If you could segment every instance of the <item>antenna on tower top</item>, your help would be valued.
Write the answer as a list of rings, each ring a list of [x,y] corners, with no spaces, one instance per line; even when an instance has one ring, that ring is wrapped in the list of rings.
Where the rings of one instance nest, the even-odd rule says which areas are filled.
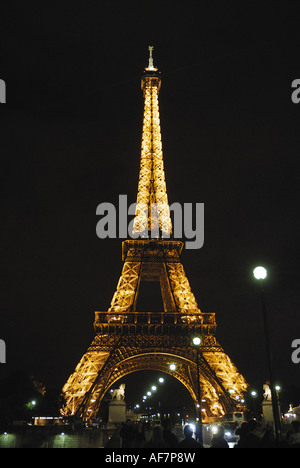
[[[153,62],[152,52],[154,48],[154,46],[148,46],[149,54],[149,63],[148,68],[145,69],[151,71],[155,71],[158,69],[154,67]]]

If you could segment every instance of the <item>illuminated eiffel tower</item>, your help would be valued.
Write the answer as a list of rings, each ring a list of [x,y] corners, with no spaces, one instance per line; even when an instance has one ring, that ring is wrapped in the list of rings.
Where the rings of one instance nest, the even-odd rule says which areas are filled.
[[[203,313],[199,308],[180,259],[183,242],[170,239],[172,228],[165,180],[161,138],[158,96],[161,84],[160,72],[153,66],[152,49],[150,45],[149,64],[140,80],[144,98],[144,112],[139,180],[136,210],[132,229],[137,239],[125,240],[122,244],[123,269],[109,308],[103,312],[95,312],[94,330],[95,337],[63,388],[64,404],[61,413],[68,416],[77,415],[87,421],[96,416],[102,399],[110,387],[119,379],[130,373],[142,370],[153,370],[173,375],[187,388],[197,407],[201,407],[202,419],[221,416],[238,408],[248,384],[215,338],[216,325],[214,313]],[[147,281],[159,282],[164,310],[160,312],[142,312],[137,310],[137,301],[141,283]],[[194,336],[201,337],[201,345],[196,349],[192,342]],[[148,236],[153,230],[159,234],[156,239]]]

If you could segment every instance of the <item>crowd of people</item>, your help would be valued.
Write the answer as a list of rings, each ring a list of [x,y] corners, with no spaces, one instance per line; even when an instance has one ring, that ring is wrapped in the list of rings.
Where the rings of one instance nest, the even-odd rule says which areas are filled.
[[[162,426],[156,426],[152,428],[149,423],[138,422],[137,424],[128,420],[122,426],[119,433],[122,443],[122,448],[203,448],[203,444],[200,441],[193,438],[193,430],[191,425],[186,425],[183,432],[184,438],[178,438],[175,434],[171,422],[167,420],[163,422]],[[247,422],[243,422],[241,426],[236,431],[236,435],[239,436],[233,448],[271,448],[276,447],[273,432],[269,427],[262,432],[258,429],[257,420],[253,419]],[[280,448],[300,448],[300,422],[294,421],[291,425],[290,429],[280,441]],[[209,448],[230,448],[226,439],[224,427],[220,425],[216,434],[213,434]]]
[[[127,420],[121,428],[120,431],[120,436],[122,440],[122,448],[198,448],[202,448],[202,445],[193,438],[193,430],[190,425],[185,426],[184,431],[184,439],[179,441],[178,437],[173,433],[171,422],[168,420],[164,421],[163,426],[154,426],[152,429],[149,423],[138,422],[136,426],[132,421]]]
[[[272,448],[276,447],[281,448],[300,448],[300,423],[297,421],[293,421],[291,424],[290,429],[286,432],[285,436],[282,436],[279,441],[279,447],[276,443],[274,438],[273,429],[267,426],[263,432],[259,431],[258,424],[255,419],[251,419],[251,420],[247,422],[243,422],[236,432],[239,437],[239,439],[234,448]]]

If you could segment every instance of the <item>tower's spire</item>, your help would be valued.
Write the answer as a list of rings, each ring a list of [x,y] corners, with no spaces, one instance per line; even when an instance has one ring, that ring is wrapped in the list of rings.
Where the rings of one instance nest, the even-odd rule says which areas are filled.
[[[155,71],[158,69],[154,67],[153,62],[152,52],[154,48],[154,46],[148,46],[149,54],[149,64],[147,69],[146,67],[146,70],[151,71]]]

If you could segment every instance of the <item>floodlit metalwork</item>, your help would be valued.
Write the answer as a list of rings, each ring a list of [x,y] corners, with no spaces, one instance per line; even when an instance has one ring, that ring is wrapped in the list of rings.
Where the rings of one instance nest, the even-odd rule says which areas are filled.
[[[183,383],[197,404],[197,353],[198,357],[203,419],[222,415],[238,407],[248,384],[215,338],[216,327],[215,314],[202,312],[199,307],[192,291],[180,257],[183,246],[183,242],[167,239],[172,230],[164,173],[158,103],[158,93],[161,82],[158,70],[153,66],[152,47],[150,47],[149,66],[145,70],[142,80],[142,87],[144,94],[144,119],[139,180],[136,212],[134,222],[134,231],[140,238],[123,241],[122,246],[122,258],[124,262],[120,278],[108,310],[95,312],[94,330],[96,336],[63,388],[64,403],[61,413],[67,416],[79,415],[87,421],[96,416],[102,399],[109,388],[118,379],[132,372],[149,369],[170,374]],[[164,310],[158,312],[141,312],[137,310],[137,300],[141,284],[145,281],[159,282]],[[145,234],[147,230],[158,229],[159,235],[156,240]],[[201,336],[201,344],[196,347],[192,345],[194,336]],[[156,213],[148,209],[152,203],[158,204]]]

